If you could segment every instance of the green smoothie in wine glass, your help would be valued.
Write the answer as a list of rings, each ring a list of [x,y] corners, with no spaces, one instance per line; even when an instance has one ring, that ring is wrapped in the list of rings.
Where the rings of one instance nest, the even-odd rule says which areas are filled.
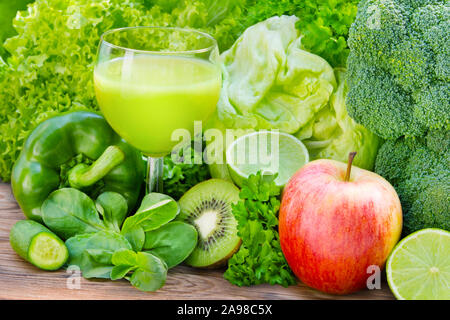
[[[97,101],[104,116],[113,129],[125,140],[148,156],[147,192],[162,192],[163,157],[171,152],[173,147],[179,143],[179,136],[185,137],[185,133],[177,130],[187,130],[193,138],[195,120],[205,122],[213,113],[219,98],[221,86],[221,72],[218,64],[219,52],[216,40],[206,33],[190,29],[166,27],[127,27],[108,31],[102,35],[94,72],[94,84]]]

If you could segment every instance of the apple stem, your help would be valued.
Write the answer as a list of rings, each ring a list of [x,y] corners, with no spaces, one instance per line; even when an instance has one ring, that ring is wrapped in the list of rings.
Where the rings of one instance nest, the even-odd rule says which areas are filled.
[[[344,181],[347,182],[350,180],[351,170],[353,161],[357,153],[358,152],[350,152],[349,155],[348,160],[347,169]]]

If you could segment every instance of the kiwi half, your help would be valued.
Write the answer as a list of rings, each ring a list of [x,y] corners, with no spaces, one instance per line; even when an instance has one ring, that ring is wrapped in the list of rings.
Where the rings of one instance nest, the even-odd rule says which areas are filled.
[[[210,179],[196,185],[183,195],[179,201],[181,210],[178,219],[191,224],[198,230],[198,242],[196,247],[184,263],[194,267],[213,268],[223,266],[227,261],[239,248],[241,241],[237,234],[237,222],[232,212],[231,205],[239,200],[239,189],[232,183],[224,180],[216,179]]]

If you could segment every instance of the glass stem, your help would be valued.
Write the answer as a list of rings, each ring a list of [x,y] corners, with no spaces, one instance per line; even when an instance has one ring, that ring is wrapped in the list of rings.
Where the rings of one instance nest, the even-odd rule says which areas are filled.
[[[163,192],[163,157],[156,158],[152,157],[148,157],[147,166],[147,186],[146,193],[156,192],[161,193]]]

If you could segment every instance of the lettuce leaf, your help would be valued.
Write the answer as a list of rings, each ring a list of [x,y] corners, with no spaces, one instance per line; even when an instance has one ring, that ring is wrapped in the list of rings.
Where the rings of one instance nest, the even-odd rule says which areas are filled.
[[[346,42],[349,28],[356,16],[358,0],[248,0],[245,6],[246,10],[245,14],[238,18],[240,23],[244,29],[250,26],[273,16],[290,15],[295,15],[300,19],[297,23],[297,27],[303,35],[302,40],[302,48],[315,54],[319,55],[334,67],[345,67],[349,50]]]
[[[217,115],[227,128],[279,129],[292,135],[313,119],[316,113],[326,106],[333,91],[336,86],[336,80],[331,66],[322,58],[301,49],[300,44],[301,37],[295,25],[298,20],[295,16],[283,16],[270,18],[247,29],[228,51],[224,52],[221,56],[223,67],[223,83]]]
[[[0,13],[1,11],[0,20],[0,58],[6,56],[6,52],[2,45],[4,40],[16,34],[16,33],[12,25],[12,21],[16,14],[18,10],[24,10],[28,4],[34,0],[16,0],[12,1],[4,0],[0,2]]]
[[[371,170],[379,145],[378,138],[352,120],[347,113],[345,103],[346,89],[344,69],[334,70],[323,58],[302,49],[301,42],[303,35],[295,28],[299,19],[293,15],[270,18],[248,28],[229,50],[225,51],[221,56],[223,75],[222,91],[215,115],[208,125],[209,128],[231,129],[244,133],[245,129],[262,130],[276,129],[293,135],[304,142],[310,153],[310,159],[326,158],[346,162],[349,152],[355,151],[360,154],[355,159],[355,165]],[[211,172],[218,171],[213,163]]]
[[[181,149],[179,153],[173,156],[166,156],[164,159],[163,182],[163,187],[164,193],[172,197],[177,200],[192,187],[201,182],[209,179],[210,177],[209,169],[207,164],[195,164],[195,155],[197,152],[197,157],[202,157],[201,152],[195,150],[192,142],[191,147],[185,149]],[[185,161],[184,157],[189,157],[189,161]],[[187,151],[187,155],[183,155],[183,151]]]
[[[338,83],[338,87],[331,97],[328,106],[321,111],[316,118],[312,128],[312,135],[303,142],[309,151],[311,159],[334,159],[340,161],[345,162],[350,151],[357,151],[358,153],[354,160],[353,164],[361,168],[371,170],[373,169],[377,152],[382,140],[361,125],[356,123],[348,114],[346,107],[345,100],[348,90],[347,84],[345,80],[345,69],[337,68],[335,71]],[[301,131],[296,135],[301,138]]]

